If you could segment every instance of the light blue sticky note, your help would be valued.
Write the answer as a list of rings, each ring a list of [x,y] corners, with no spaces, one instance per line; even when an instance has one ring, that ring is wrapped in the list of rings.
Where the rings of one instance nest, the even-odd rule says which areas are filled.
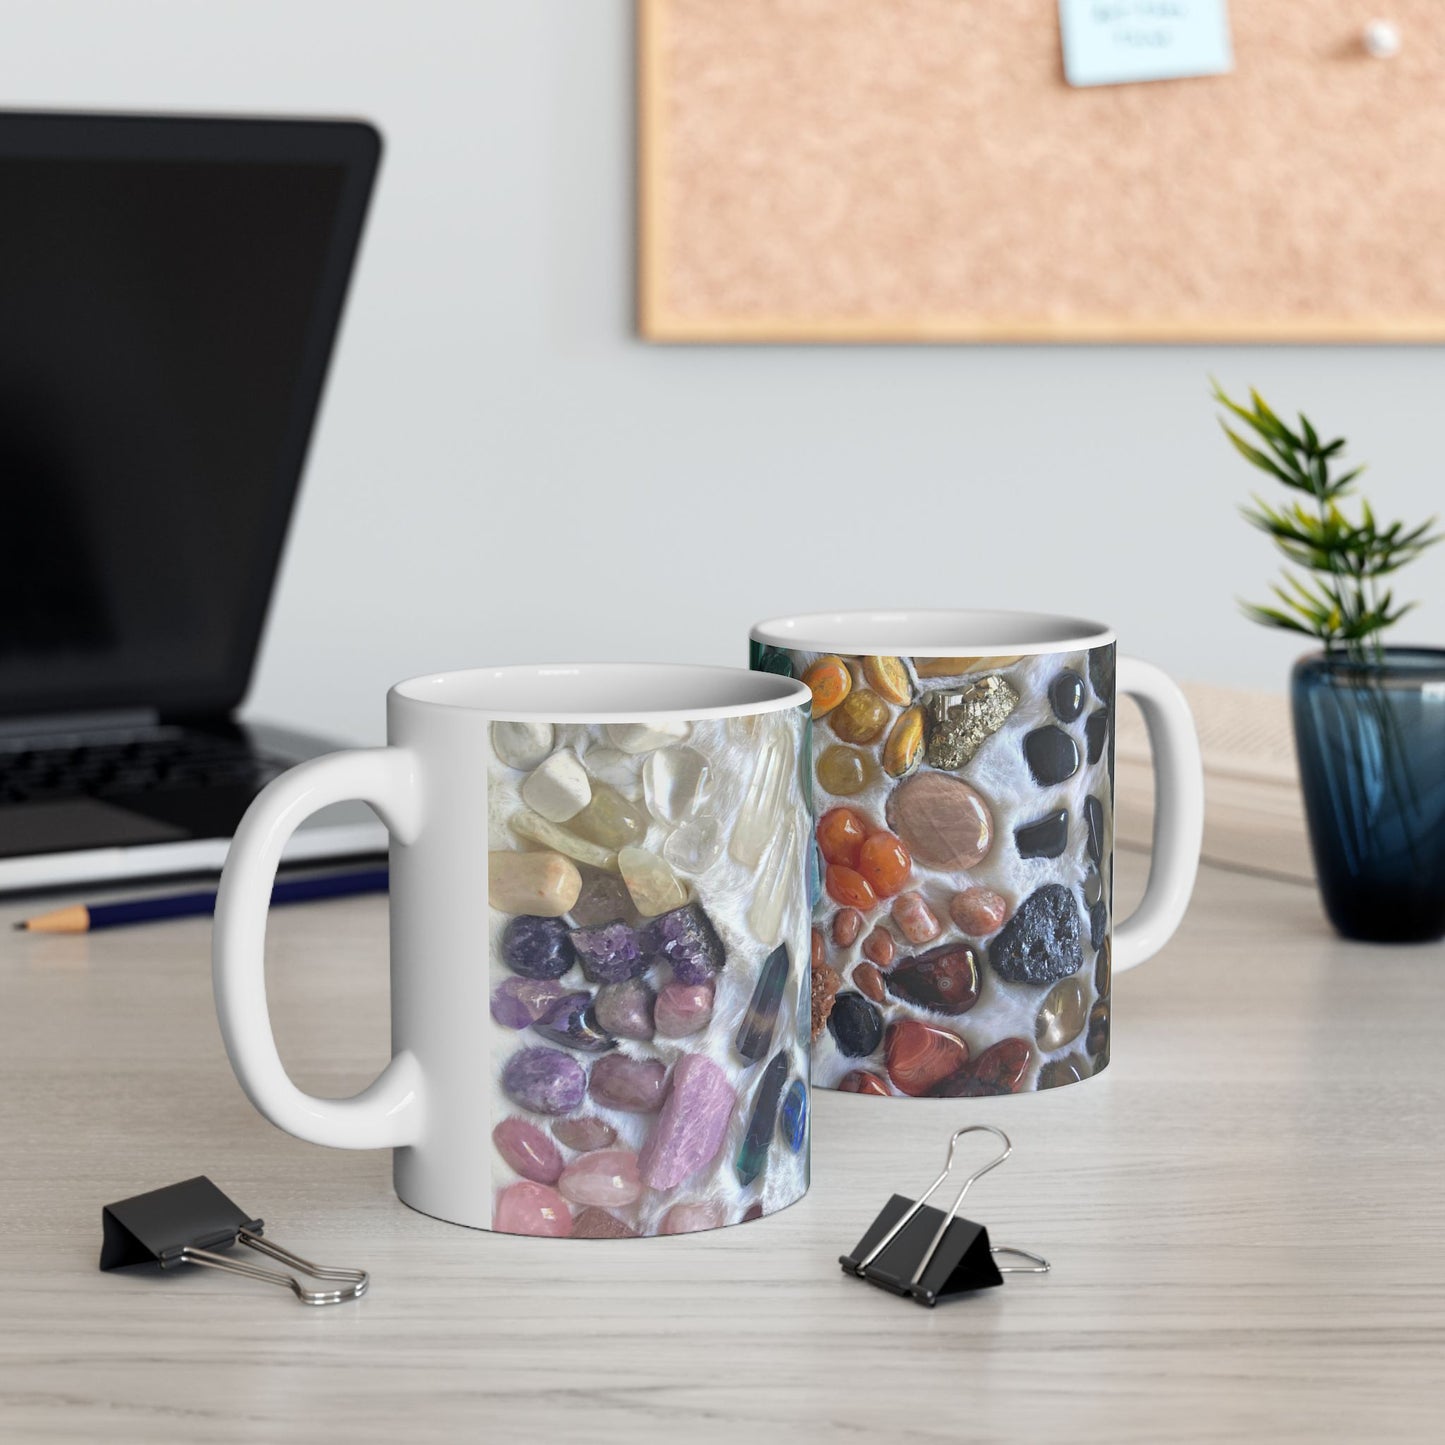
[[[1219,74],[1233,68],[1226,0],[1060,0],[1060,15],[1066,77],[1073,86],[1091,86]]]

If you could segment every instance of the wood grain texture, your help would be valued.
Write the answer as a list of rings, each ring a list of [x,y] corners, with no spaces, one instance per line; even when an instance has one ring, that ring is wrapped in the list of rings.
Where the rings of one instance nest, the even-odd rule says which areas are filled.
[[[1436,240],[1445,224],[1445,15],[1435,0],[1396,0],[1389,13],[1405,40],[1399,57],[1384,63],[1365,56],[1360,31],[1373,14],[1353,0],[1264,0],[1231,7],[1236,70],[1230,75],[1078,89],[1064,81],[1056,0],[973,6],[954,0],[638,0],[639,327],[655,341],[1435,341],[1445,337],[1445,266]]]
[[[1436,1440],[1445,1406],[1445,1171],[1441,1151],[1445,1082],[1437,1052],[1445,1000],[1445,950],[1350,946],[1332,938],[1310,889],[1207,868],[1183,932],[1164,955],[1118,982],[1112,1065],[1098,1080],[1037,1096],[952,1102],[816,1096],[813,1190],[802,1203],[766,1220],[701,1237],[612,1242],[525,1240],[468,1231],[413,1214],[391,1196],[387,1155],[314,1149],[278,1133],[249,1109],[226,1064],[212,1011],[204,920],[68,938],[4,934],[0,949],[0,1221],[0,1439],[119,1442],[548,1440],[1057,1440],[1070,1442]],[[977,1120],[1011,1131],[1017,1153],[969,1198],[997,1241],[1040,1249],[1055,1271],[929,1312],[843,1277],[835,1263],[891,1192],[914,1190],[933,1176],[950,1129]],[[283,1055],[304,1087],[343,1094],[369,1080],[388,1050],[385,902],[366,898],[274,913],[269,978]],[[373,1293],[359,1304],[308,1311],[279,1290],[199,1270],[157,1277],[96,1271],[101,1203],[204,1171],[304,1255],[372,1270]],[[1142,862],[1121,855],[1121,913],[1138,893]]]

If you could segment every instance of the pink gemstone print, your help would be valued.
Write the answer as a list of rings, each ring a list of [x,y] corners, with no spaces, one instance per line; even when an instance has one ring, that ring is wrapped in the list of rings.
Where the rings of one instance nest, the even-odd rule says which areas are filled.
[[[737,1098],[724,1068],[701,1055],[686,1055],[674,1065],[670,1094],[637,1162],[645,1180],[655,1190],[669,1190],[689,1179],[714,1160],[720,1150]]]
[[[563,1170],[558,1185],[559,1192],[571,1203],[609,1208],[634,1204],[642,1195],[637,1155],[630,1150],[604,1150],[583,1154]]]
[[[498,1232],[541,1236],[562,1237],[570,1234],[572,1229],[572,1215],[567,1203],[556,1190],[536,1182],[522,1180],[509,1185],[498,1192],[494,1211],[493,1226]]]
[[[513,1115],[494,1127],[492,1137],[497,1151],[518,1175],[536,1182],[554,1184],[563,1171],[562,1155],[556,1145],[540,1127]]]
[[[797,1201],[808,1185],[807,1096],[812,1038],[801,1003],[809,997],[810,929],[808,882],[812,825],[804,785],[810,735],[809,707],[802,701],[753,717],[603,724],[494,722],[487,777],[488,857],[482,861],[493,937],[488,973],[492,1135],[478,1142],[487,1150],[495,1230],[532,1235],[600,1239],[699,1232],[759,1217]]]

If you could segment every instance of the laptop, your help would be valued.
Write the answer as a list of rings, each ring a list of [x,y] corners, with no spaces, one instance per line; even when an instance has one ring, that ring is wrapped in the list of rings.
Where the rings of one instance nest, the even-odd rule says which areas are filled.
[[[8,113],[0,115],[0,766],[0,891],[219,869],[235,826],[256,792],[282,770],[335,745],[290,728],[241,721],[236,714],[247,690],[380,156],[379,135],[366,123]],[[293,861],[354,857],[384,849],[384,831],[360,804],[326,811],[297,833],[286,857]]]

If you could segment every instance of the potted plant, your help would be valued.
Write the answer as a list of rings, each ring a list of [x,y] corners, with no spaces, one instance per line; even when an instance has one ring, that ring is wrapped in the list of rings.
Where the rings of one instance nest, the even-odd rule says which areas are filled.
[[[1214,398],[1229,414],[1220,421],[1235,449],[1255,467],[1297,495],[1276,507],[1256,496],[1242,516],[1269,536],[1293,567],[1273,589],[1277,605],[1241,604],[1246,615],[1258,623],[1311,636],[1323,645],[1294,664],[1291,683],[1293,723],[1313,855],[1326,913],[1345,937],[1382,941],[1422,941],[1445,937],[1445,649],[1384,645],[1383,636],[1414,604],[1397,604],[1387,579],[1441,538],[1432,519],[1409,530],[1399,521],[1383,527],[1363,499],[1353,520],[1342,507],[1363,467],[1343,469],[1344,438],[1324,442],[1302,414],[1296,430],[1285,424],[1253,390],[1248,407],[1233,400],[1215,383]],[[1247,428],[1249,440],[1230,424],[1232,419]]]

